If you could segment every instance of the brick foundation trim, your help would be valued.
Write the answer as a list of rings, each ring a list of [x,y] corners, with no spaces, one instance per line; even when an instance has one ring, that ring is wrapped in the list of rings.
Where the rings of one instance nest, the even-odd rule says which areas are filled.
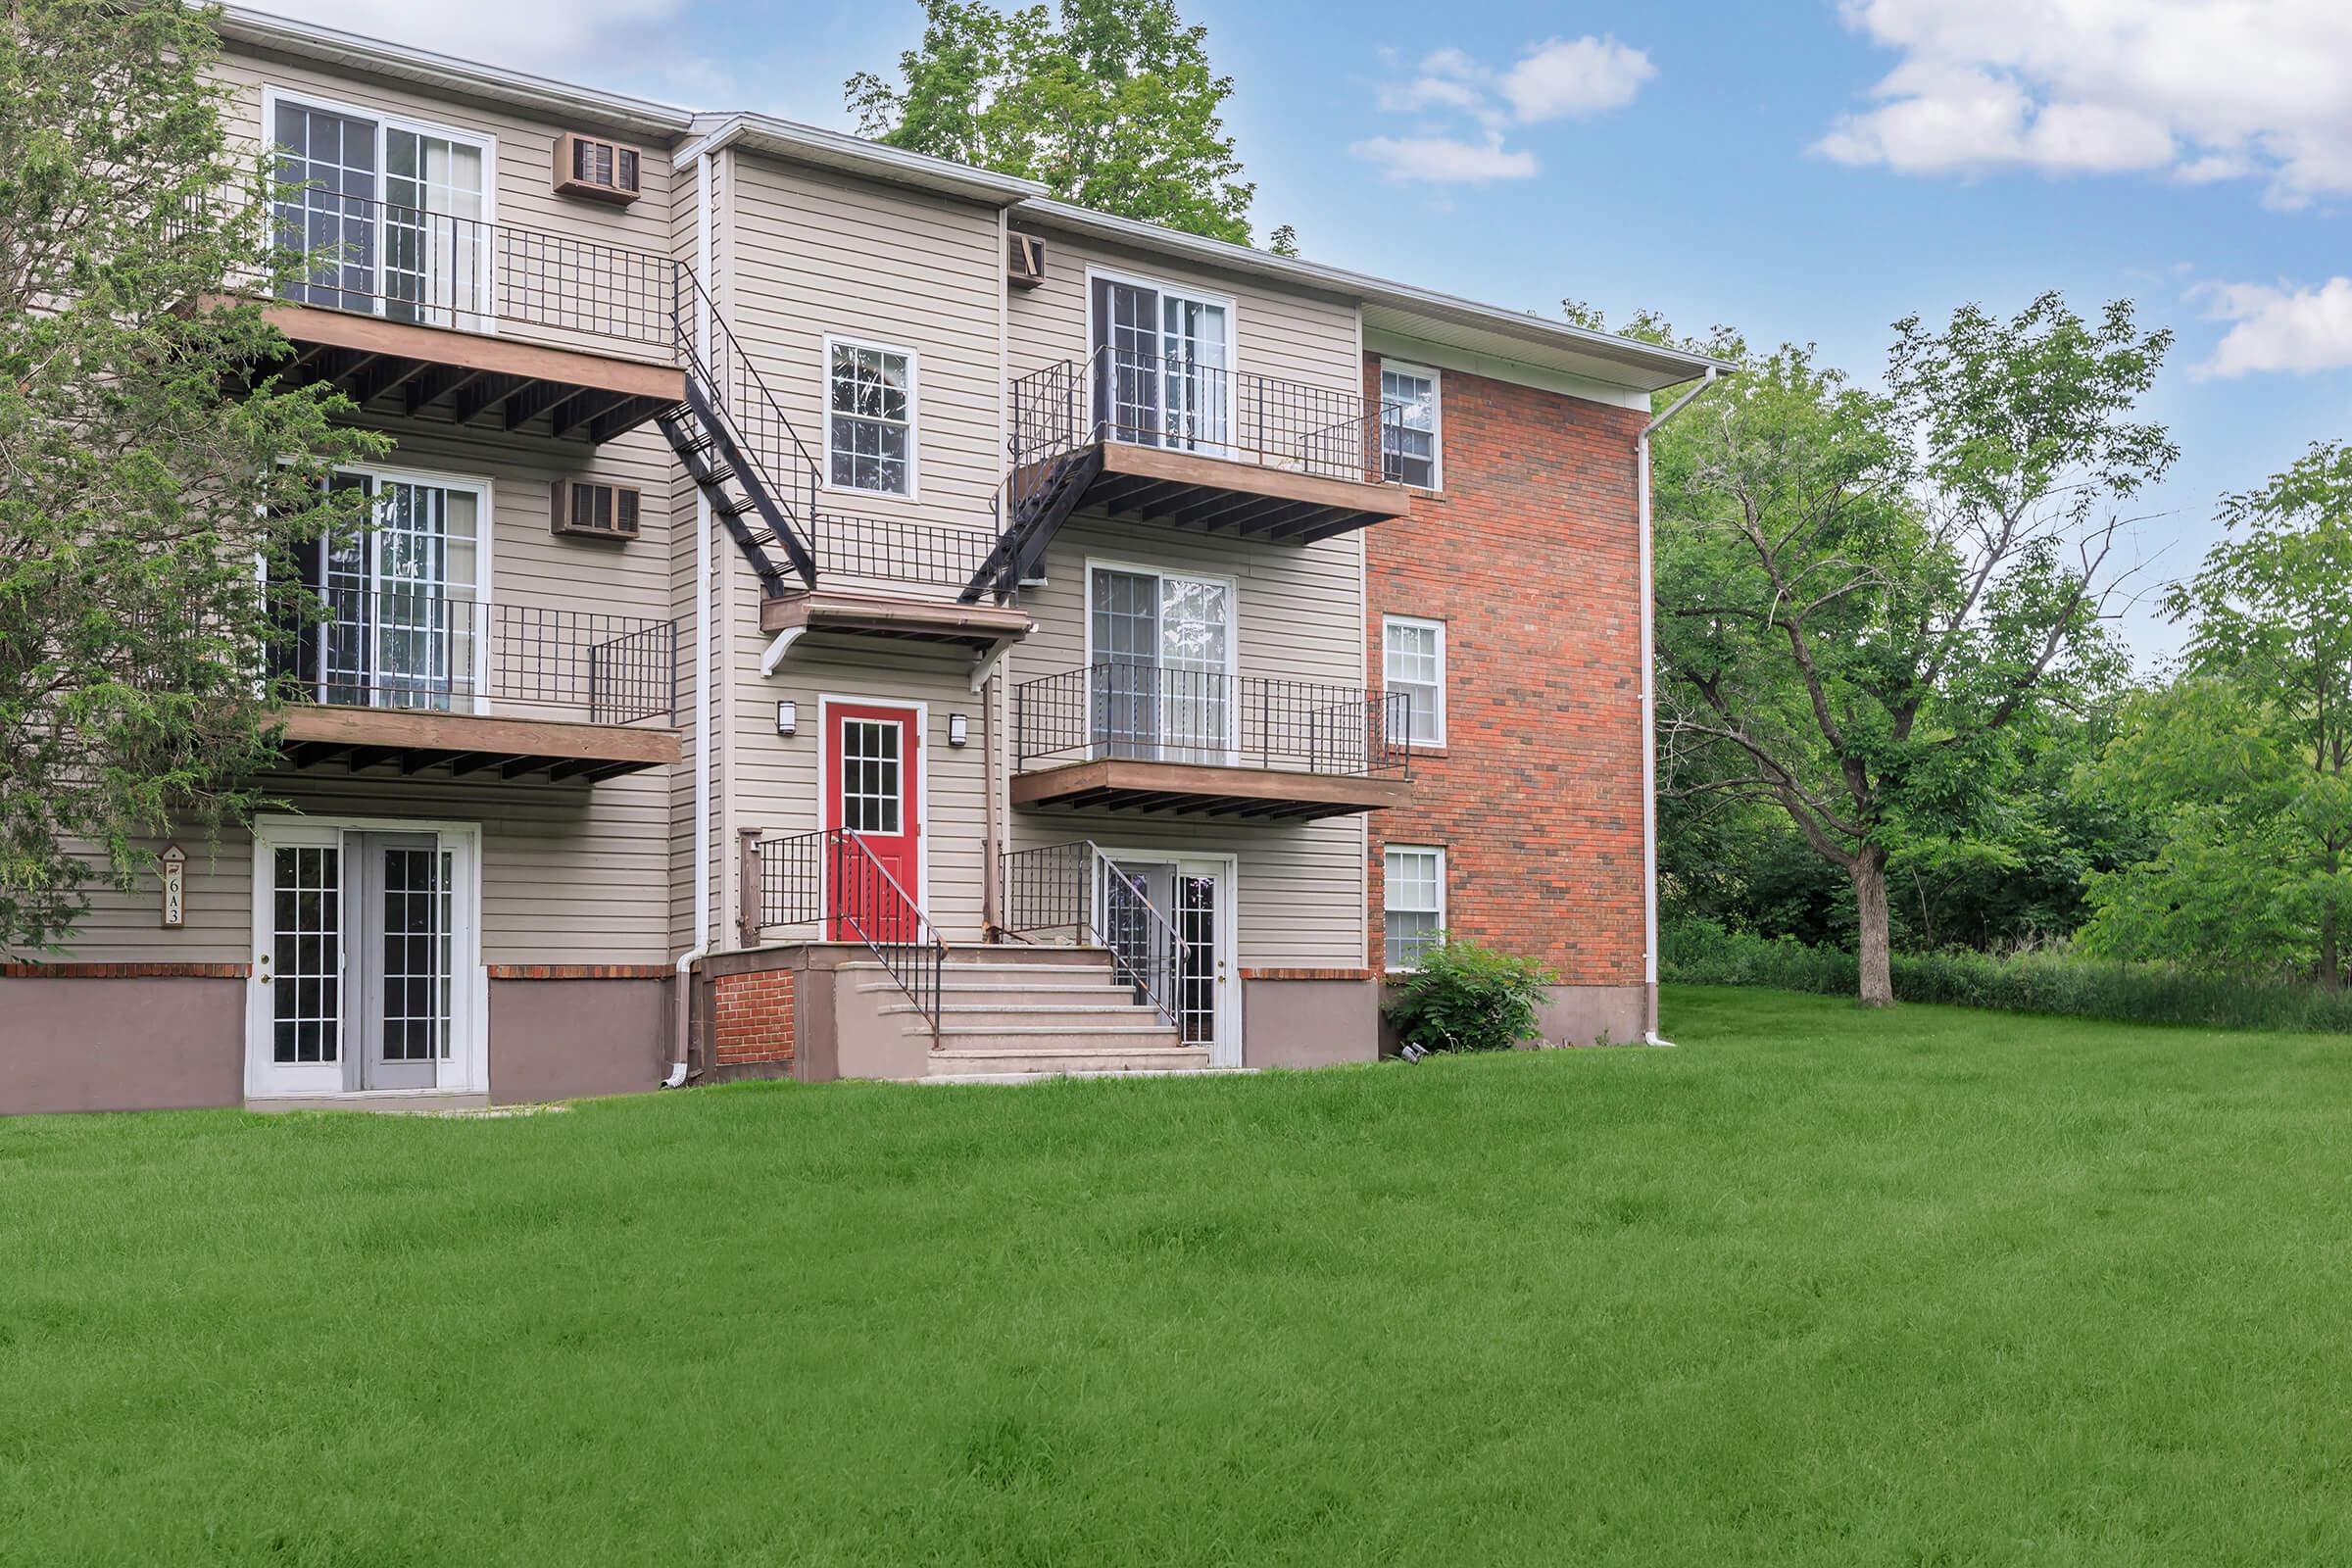
[[[670,978],[673,972],[670,966],[660,964],[601,964],[561,963],[557,964],[492,964],[486,966],[488,977],[495,981],[658,980]]]
[[[158,978],[197,978],[243,979],[250,975],[251,964],[238,962],[135,961],[120,962],[79,961],[72,962],[32,962],[13,961],[0,964],[0,978],[125,979]]]
[[[716,1066],[792,1061],[797,1044],[796,1003],[797,973],[792,970],[772,969],[712,976],[712,1055]]]
[[[1241,972],[1244,981],[1299,982],[1321,981],[1326,982],[1365,981],[1375,978],[1375,971],[1369,968],[1333,967],[1329,968],[1296,967],[1273,967],[1269,968],[1244,968]]]

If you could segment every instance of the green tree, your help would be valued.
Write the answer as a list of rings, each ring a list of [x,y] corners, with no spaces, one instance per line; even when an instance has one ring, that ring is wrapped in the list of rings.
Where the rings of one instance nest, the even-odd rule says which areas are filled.
[[[1170,0],[1060,0],[1056,13],[1043,4],[1003,12],[979,0],[922,0],[927,21],[920,46],[902,53],[896,84],[863,71],[848,78],[844,92],[863,133],[899,147],[1043,182],[1059,197],[1089,208],[1238,243],[1250,243],[1248,209],[1253,194],[1219,114],[1234,85],[1208,64],[1205,27],[1184,24]]]
[[[2113,304],[2091,323],[2046,294],[2007,320],[1966,306],[1939,331],[1899,321],[1884,395],[1864,392],[1789,346],[1748,367],[1722,394],[1695,406],[1659,440],[1657,577],[1663,790],[1771,803],[1786,812],[1811,849],[1844,874],[1853,892],[1862,1003],[1891,1003],[1888,869],[1893,857],[1976,840],[2029,753],[2028,735],[2057,700],[2113,683],[2121,662],[2100,621],[2125,574],[2109,568],[2121,519],[2108,508],[2164,472],[2176,455],[2165,429],[2132,416],[2171,341],[2167,332],[2141,333],[2129,304]]]
[[[173,5],[120,5],[108,0],[9,0],[0,14],[0,952],[47,949],[71,933],[98,877],[128,887],[153,861],[141,839],[186,823],[211,832],[257,803],[253,775],[270,758],[263,652],[274,629],[255,570],[300,539],[351,522],[320,492],[330,463],[378,449],[375,438],[334,427],[335,399],[279,390],[257,371],[287,348],[254,304],[193,308],[270,270],[261,170],[233,155],[221,126],[221,92],[207,79],[218,49],[212,15]]]
[[[2302,966],[2328,991],[2342,986],[2342,935],[2352,908],[2352,447],[2324,442],[2259,489],[2224,497],[2221,514],[2229,535],[2209,553],[2195,576],[2167,594],[2167,612],[2192,628],[2178,680],[2130,707],[2125,731],[2097,773],[2099,785],[2162,813],[2164,842],[2145,861],[2095,879],[2087,944],[2114,955],[2169,958],[2202,968],[2249,974]]]

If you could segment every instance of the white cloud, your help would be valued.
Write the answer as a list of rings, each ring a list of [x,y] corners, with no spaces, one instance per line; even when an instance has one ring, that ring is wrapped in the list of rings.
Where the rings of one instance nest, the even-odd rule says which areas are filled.
[[[2266,177],[2270,202],[2291,208],[2352,187],[2352,4],[2331,0],[1841,0],[1846,24],[1900,55],[1897,67],[1873,89],[1876,106],[1838,119],[1815,149],[1838,161],[1920,173],[2024,169],[2051,174],[2161,171],[2191,181]]]
[[[263,0],[258,9],[372,37],[428,49],[461,58],[564,78],[624,84],[633,90],[655,93],[710,86],[727,78],[719,67],[679,47],[674,40],[682,0]]]
[[[2207,318],[2233,322],[2209,359],[2192,372],[2200,378],[2233,378],[2256,372],[2305,373],[2352,367],[2352,277],[2337,275],[2316,288],[2247,283],[2206,283],[2191,290],[2191,297],[2208,300]]]
[[[1529,45],[1513,65],[1498,71],[1456,47],[1442,47],[1423,57],[1407,79],[1381,84],[1376,100],[1385,112],[1421,117],[1413,136],[1378,136],[1351,145],[1352,155],[1380,164],[1393,180],[1478,181],[1533,176],[1539,169],[1533,153],[1504,146],[1504,136],[1514,126],[1603,113],[1628,106],[1656,72],[1646,53],[1606,37],[1587,36],[1571,40],[1554,38]],[[1479,128],[1477,140],[1458,134],[1465,122]],[[1394,50],[1377,51],[1384,62],[1395,63]]]
[[[1399,138],[1383,136],[1355,142],[1349,147],[1350,154],[1381,166],[1387,177],[1396,180],[1416,180],[1443,183],[1476,183],[1529,177],[1538,172],[1538,164],[1532,153],[1504,149],[1498,139],[1476,143],[1440,136]]]
[[[1572,40],[1552,39],[1532,47],[1501,77],[1498,88],[1522,122],[1536,122],[1563,117],[1594,114],[1626,107],[1656,71],[1645,52],[1619,43],[1614,39],[1588,36]]]

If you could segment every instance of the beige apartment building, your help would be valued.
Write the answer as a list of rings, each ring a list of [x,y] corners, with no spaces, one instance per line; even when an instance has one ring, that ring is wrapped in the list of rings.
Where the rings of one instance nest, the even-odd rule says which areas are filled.
[[[286,709],[276,808],[219,844],[183,838],[156,886],[104,896],[68,950],[12,962],[0,977],[0,1111],[220,1104],[482,1105],[760,1075],[991,1078],[1059,1071],[1197,1071],[1366,1059],[1377,1054],[1385,931],[1373,816],[1413,807],[1445,680],[1442,637],[1400,643],[1411,666],[1386,664],[1365,584],[1380,531],[1446,515],[1437,466],[1448,375],[1529,388],[1535,421],[1603,418],[1609,536],[1626,564],[1592,587],[1634,623],[1633,429],[1655,390],[1710,371],[1706,360],[1073,208],[1029,183],[756,115],[695,114],[235,10],[223,22],[240,128],[301,184],[277,216],[309,270],[269,307],[292,346],[283,374],[335,384],[398,448],[382,466],[339,478],[378,497],[376,529],[303,573],[330,611],[286,656],[310,700]],[[1651,1027],[1655,940],[1624,931],[1610,972],[1567,976],[1559,1038]],[[1647,755],[1642,638],[1612,638],[1596,724],[1613,773]]]

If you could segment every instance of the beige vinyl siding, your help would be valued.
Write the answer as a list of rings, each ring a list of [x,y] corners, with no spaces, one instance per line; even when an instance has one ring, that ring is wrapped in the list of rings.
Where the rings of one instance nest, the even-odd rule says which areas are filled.
[[[731,200],[729,318],[816,465],[823,466],[828,418],[824,346],[827,335],[907,351],[915,355],[915,495],[912,499],[849,489],[823,489],[817,503],[823,513],[931,524],[972,533],[975,562],[994,532],[990,510],[1002,469],[999,407],[1002,267],[997,263],[998,218],[993,209],[753,156],[737,156]],[[952,597],[958,585],[918,590]]]
[[[1107,851],[1234,857],[1237,961],[1243,967],[1363,967],[1365,956],[1364,834],[1360,818],[1343,817],[1293,826],[1231,823],[1109,811],[1013,811],[1009,848],[1015,852],[1087,838]]]
[[[262,119],[265,86],[280,95],[379,114],[495,140],[495,220],[499,224],[668,257],[671,240],[671,169],[668,149],[590,124],[559,124],[521,115],[493,103],[435,94],[388,77],[328,70],[311,62],[241,49],[227,55],[217,70],[234,88],[229,128],[233,139],[259,148],[271,138]],[[640,198],[627,206],[553,194],[555,140],[565,130],[607,137],[641,147]],[[571,336],[512,319],[499,321],[498,332],[520,340],[545,341],[667,362],[666,345],[639,343],[617,348],[612,340]],[[524,278],[513,276],[498,279],[502,291],[523,286]],[[516,300],[509,308],[545,316]]]
[[[907,351],[915,356],[916,496],[906,498],[823,488],[820,513],[923,524],[968,534],[975,564],[993,538],[991,504],[1001,474],[1001,271],[995,210],[733,151],[724,158],[714,210],[726,317],[816,465],[823,465],[827,418],[824,346],[827,335]],[[723,586],[728,708],[724,714],[724,837],[728,886],[720,939],[734,944],[736,828],[782,835],[821,826],[822,697],[926,704],[924,831],[928,914],[950,940],[969,943],[983,936],[984,783],[980,697],[970,691],[964,653],[870,639],[808,637],[795,646],[771,678],[758,668],[768,639],[759,633],[759,585],[731,538],[715,545]],[[960,584],[864,583],[831,574],[826,586],[953,598]],[[774,732],[775,703],[799,703],[799,734],[787,740]],[[970,719],[973,743],[958,752],[947,746],[948,716],[957,711]],[[681,796],[679,834],[691,835],[691,791]],[[778,941],[814,932],[777,931]]]
[[[482,956],[485,963],[654,963],[665,960],[666,892],[660,813],[664,789],[660,769],[622,776],[591,787],[421,778],[403,782],[383,771],[348,775],[327,771],[272,775],[268,792],[302,814],[482,823]],[[177,840],[187,852],[184,926],[175,930],[159,925],[160,892],[153,876],[128,894],[103,889],[76,939],[57,958],[70,961],[251,963],[260,950],[254,943],[251,836],[241,830],[225,833],[216,849],[194,830]]]
[[[1016,218],[1016,227],[1046,236],[1047,281],[1032,290],[1013,290],[1010,297],[1010,373],[1017,379],[1057,362],[1082,359],[1091,351],[1088,268],[1174,286],[1188,286],[1234,301],[1237,370],[1336,390],[1361,392],[1363,378],[1354,302],[1299,290],[1268,288],[1264,282],[1037,226]]]
[[[1087,562],[1224,577],[1234,585],[1235,668],[1239,676],[1318,682],[1362,690],[1361,534],[1349,534],[1306,548],[1237,541],[1152,525],[1129,525],[1082,515],[1068,522],[1047,555],[1047,583],[1023,590],[1022,602],[1039,625],[1012,657],[1014,684],[1083,667],[1087,660]],[[1244,966],[1358,966],[1363,962],[1366,885],[1363,818],[1349,815],[1293,827],[1192,821],[1112,811],[1079,813],[1020,809],[1011,813],[1010,844],[1015,850],[1085,837],[1111,848],[1189,850],[1237,856],[1237,956]]]
[[[741,826],[772,835],[804,832],[822,827],[824,732],[820,700],[925,704],[921,753],[927,796],[921,806],[927,878],[926,912],[951,942],[977,942],[982,938],[985,818],[982,703],[968,685],[969,666],[962,655],[871,639],[833,638],[818,634],[797,642],[772,678],[760,678],[754,659],[733,731],[731,797]],[[798,703],[797,735],[777,735],[773,712],[779,699]],[[957,711],[969,719],[969,744],[960,750],[948,746],[949,716]],[[816,935],[812,929],[773,932],[771,941]]]
[[[504,672],[511,695],[522,692],[518,681],[559,679],[579,686],[586,642],[638,629],[574,617],[611,616],[661,622],[671,618],[669,580],[671,494],[669,451],[649,428],[601,446],[401,424],[382,424],[400,444],[375,466],[398,473],[488,483],[491,493],[490,602],[525,612],[527,619],[489,623],[509,631],[491,651],[493,682]],[[640,539],[626,543],[555,536],[551,529],[552,482],[558,478],[593,478],[641,488]],[[490,710],[522,717],[589,721],[587,706],[502,702],[495,683]],[[541,654],[528,640],[544,633],[565,664],[560,671],[531,663]]]
[[[591,785],[453,779],[428,773],[405,781],[382,769],[353,774],[331,767],[270,776],[265,791],[302,812],[481,822],[483,826],[483,938],[485,962],[660,962],[666,957],[669,873],[663,839],[671,768],[651,769]],[[400,472],[488,482],[491,489],[491,600],[530,608],[660,618],[668,615],[667,482],[642,440],[632,437],[596,452],[564,443],[393,428],[408,437],[380,466]],[[186,925],[175,931],[160,927],[153,882],[127,896],[106,889],[65,958],[91,961],[251,962],[251,840],[241,832],[225,836],[217,853],[193,832],[179,840],[188,853]],[[549,480],[560,472],[584,472],[649,485],[641,540],[627,545],[559,539],[549,532]],[[525,718],[586,719],[586,710],[506,704],[493,697],[491,711]]]
[[[697,530],[701,525],[696,489],[674,457],[669,463],[666,486],[670,501],[668,570],[669,602],[680,631],[679,721],[682,764],[671,770],[668,804],[668,852],[671,948],[680,954],[692,947],[697,861],[693,840],[695,782],[694,735],[700,693],[694,661],[696,653]],[[670,251],[701,275],[709,275],[699,251],[698,176],[690,165],[676,170],[670,216]],[[691,314],[685,324],[688,332],[697,329]],[[716,841],[715,811],[711,843]]]

